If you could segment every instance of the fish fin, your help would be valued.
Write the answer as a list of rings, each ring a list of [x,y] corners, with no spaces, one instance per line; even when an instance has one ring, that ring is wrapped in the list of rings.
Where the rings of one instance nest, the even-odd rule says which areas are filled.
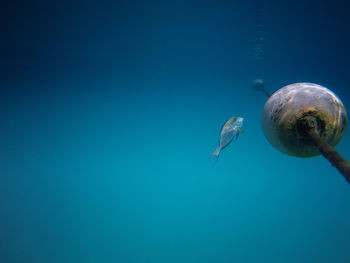
[[[219,147],[217,147],[215,151],[213,153],[210,158],[210,161],[214,156],[215,158],[215,162],[217,162],[217,160],[218,160],[221,149],[220,145]]]
[[[245,132],[240,128],[238,128],[239,132],[241,133]]]
[[[240,134],[239,131],[236,135],[235,139],[238,140],[239,134]]]

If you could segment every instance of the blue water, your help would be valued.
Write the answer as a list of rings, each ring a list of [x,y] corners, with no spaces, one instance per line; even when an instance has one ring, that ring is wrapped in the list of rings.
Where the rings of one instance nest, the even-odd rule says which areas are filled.
[[[314,82],[327,87],[337,94],[350,112],[349,70],[350,66],[350,28],[349,5],[340,1],[264,1],[261,15],[264,26],[264,35],[262,60],[255,61],[252,48],[256,34],[254,1],[90,1],[16,1],[1,4],[2,15],[0,65],[0,262],[53,263],[71,262],[162,263],[189,263],[264,262],[271,263],[350,262],[350,184],[322,157],[300,159],[284,155],[271,146],[262,133],[260,119],[266,97],[250,87],[256,77],[264,79],[268,90],[273,91],[293,82]],[[244,133],[222,152],[216,166],[207,161],[217,146],[221,126],[231,116],[244,116]],[[350,132],[346,131],[337,149],[350,160]]]

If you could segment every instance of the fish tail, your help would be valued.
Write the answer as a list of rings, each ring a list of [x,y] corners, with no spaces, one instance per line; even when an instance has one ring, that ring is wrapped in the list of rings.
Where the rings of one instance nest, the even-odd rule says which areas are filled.
[[[217,147],[215,151],[213,153],[210,158],[210,161],[214,156],[215,158],[215,162],[217,162],[217,160],[218,160],[221,149],[220,145],[219,147]]]

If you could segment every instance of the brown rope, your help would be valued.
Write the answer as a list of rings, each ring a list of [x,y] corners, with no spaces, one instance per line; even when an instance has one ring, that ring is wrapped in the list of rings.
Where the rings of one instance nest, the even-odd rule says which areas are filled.
[[[313,141],[316,146],[324,157],[329,160],[332,165],[337,168],[340,173],[344,176],[346,180],[350,183],[350,162],[349,162],[339,153],[332,147],[321,139],[317,132],[313,129],[309,129],[311,130],[308,130],[308,134]]]

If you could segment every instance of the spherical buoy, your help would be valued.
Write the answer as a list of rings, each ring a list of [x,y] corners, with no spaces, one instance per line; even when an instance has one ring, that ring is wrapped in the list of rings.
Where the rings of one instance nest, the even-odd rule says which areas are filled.
[[[261,79],[255,79],[253,82],[253,88],[256,90],[263,90],[264,88],[264,81]]]
[[[262,114],[262,128],[265,136],[274,147],[283,153],[294,156],[305,158],[320,155],[320,152],[311,139],[306,133],[304,124],[307,123],[309,128],[311,126],[323,141],[334,147],[340,142],[346,128],[347,122],[347,116],[344,105],[336,95],[328,89],[319,85],[311,83],[295,83],[282,88],[270,96],[264,107]]]

